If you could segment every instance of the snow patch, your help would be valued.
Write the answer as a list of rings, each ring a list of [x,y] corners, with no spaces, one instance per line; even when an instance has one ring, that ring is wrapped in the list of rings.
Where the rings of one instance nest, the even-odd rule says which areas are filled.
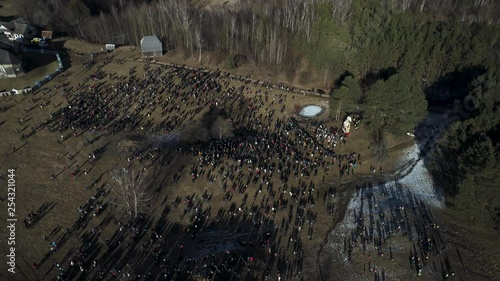
[[[420,150],[417,144],[414,145],[405,151],[405,157],[401,160],[402,171],[404,175],[398,182],[403,185],[411,191],[416,196],[422,200],[428,205],[437,208],[443,208],[443,198],[438,193],[432,178],[424,164],[424,158],[420,157]]]

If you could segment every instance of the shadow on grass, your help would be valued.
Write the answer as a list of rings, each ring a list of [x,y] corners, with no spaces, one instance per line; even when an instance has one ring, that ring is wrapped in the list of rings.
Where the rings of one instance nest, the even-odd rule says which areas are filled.
[[[43,67],[52,63],[56,61],[56,57],[53,55],[43,54],[25,53],[23,54],[25,63],[24,69],[26,74],[28,74],[32,71],[38,68]]]
[[[57,63],[56,57],[51,55],[24,54],[26,63],[25,68],[25,75],[16,78],[4,79],[0,79],[0,89],[10,90],[14,88],[20,89],[33,86],[36,82],[44,79],[49,74],[54,73],[58,66]]]

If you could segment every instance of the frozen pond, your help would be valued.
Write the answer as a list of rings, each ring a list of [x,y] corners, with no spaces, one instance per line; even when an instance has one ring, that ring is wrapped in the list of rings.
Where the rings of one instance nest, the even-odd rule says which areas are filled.
[[[323,108],[321,106],[315,105],[308,105],[304,107],[303,107],[301,111],[297,114],[302,117],[308,117],[308,118],[317,116],[323,112]]]

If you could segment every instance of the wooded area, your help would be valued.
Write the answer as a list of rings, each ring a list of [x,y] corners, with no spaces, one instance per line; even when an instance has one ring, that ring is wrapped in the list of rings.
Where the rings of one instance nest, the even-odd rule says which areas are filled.
[[[499,106],[500,106],[498,69],[489,69],[485,74],[478,77],[469,84],[467,96],[464,100],[464,113],[466,120],[458,120],[451,125],[439,142],[437,147],[433,152],[432,170],[434,178],[438,180],[453,199],[448,203],[467,219],[475,223],[489,223],[492,219],[496,228],[500,228],[500,186],[499,173],[500,157],[499,153],[500,149],[499,141],[500,117]]]
[[[468,210],[471,216],[484,218],[484,213],[500,227],[500,196],[498,138],[499,108],[497,66],[499,50],[500,1],[490,0],[364,0],[279,0],[273,1],[255,0],[241,1],[236,5],[205,7],[194,5],[188,0],[99,1],[67,0],[53,0],[46,4],[29,0],[22,0],[21,13],[34,23],[92,42],[137,45],[143,36],[155,34],[162,40],[166,48],[184,50],[186,56],[198,56],[207,51],[218,51],[234,63],[234,56],[242,56],[260,66],[286,72],[293,76],[297,74],[298,64],[304,59],[323,76],[325,85],[333,85],[331,105],[332,115],[341,106],[343,112],[359,112],[374,132],[385,130],[398,134],[411,132],[426,115],[428,105],[451,106],[453,101],[473,101],[474,109],[452,124],[434,152],[434,176],[449,195],[449,202],[458,210]]]

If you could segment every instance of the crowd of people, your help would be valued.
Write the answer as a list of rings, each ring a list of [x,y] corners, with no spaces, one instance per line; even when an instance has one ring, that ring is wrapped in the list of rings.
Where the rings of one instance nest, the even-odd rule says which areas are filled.
[[[415,272],[416,276],[421,276],[426,265],[435,272],[440,272],[443,281],[455,275],[455,270],[452,266],[446,253],[447,246],[439,227],[434,218],[431,210],[422,199],[416,196],[396,181],[385,184],[358,186],[356,193],[360,203],[356,208],[349,210],[350,221],[354,221],[355,227],[350,236],[344,237],[343,250],[350,260],[354,252],[363,253],[367,258],[364,268],[365,273],[369,272],[380,278],[375,266],[380,263],[384,258],[394,262],[395,257],[392,246],[386,247],[390,239],[398,236],[407,238],[409,247],[408,264],[411,270]],[[372,256],[368,253],[376,253]]]
[[[55,180],[62,174],[73,180],[89,175],[98,161],[106,155],[107,146],[99,144],[101,139],[124,132],[133,132],[151,137],[177,134],[190,124],[198,122],[209,127],[221,126],[214,122],[203,121],[214,117],[226,119],[229,127],[224,136],[208,134],[195,142],[181,141],[168,148],[161,142],[151,142],[124,155],[122,159],[129,169],[146,169],[174,165],[177,169],[173,176],[178,180],[183,172],[187,173],[193,187],[210,185],[209,189],[203,188],[186,191],[193,195],[161,202],[161,215],[145,211],[132,221],[108,211],[114,207],[116,198],[106,196],[110,191],[101,174],[87,189],[97,191],[78,210],[74,224],[63,231],[54,231],[50,236],[47,255],[33,266],[37,271],[74,236],[78,237],[81,246],[69,250],[64,258],[56,261],[46,274],[60,280],[124,278],[140,280],[188,280],[201,277],[211,281],[217,276],[238,280],[248,276],[265,279],[275,277],[284,280],[303,277],[304,256],[303,245],[314,238],[314,228],[318,218],[318,199],[323,196],[327,213],[333,216],[336,207],[325,199],[334,197],[334,192],[318,188],[333,177],[352,175],[361,162],[361,154],[354,152],[344,154],[336,153],[337,148],[347,142],[347,136],[338,128],[296,119],[286,110],[292,99],[294,89],[215,71],[172,65],[145,65],[142,71],[133,66],[126,75],[105,72],[103,64],[81,82],[50,91],[40,91],[43,100],[49,100],[61,90],[65,102],[50,114],[49,118],[35,126],[25,139],[44,127],[53,132],[58,143],[63,144],[72,138],[85,140],[83,148],[57,158],[59,162],[71,161],[50,177]],[[172,163],[172,153],[191,159],[187,170]],[[181,219],[188,218],[187,225],[169,218],[169,213],[183,207]],[[222,202],[214,202],[213,193],[223,193]],[[90,220],[100,220],[99,226],[88,229]],[[213,216],[212,206],[221,206]],[[155,196],[162,192],[158,187]]]

